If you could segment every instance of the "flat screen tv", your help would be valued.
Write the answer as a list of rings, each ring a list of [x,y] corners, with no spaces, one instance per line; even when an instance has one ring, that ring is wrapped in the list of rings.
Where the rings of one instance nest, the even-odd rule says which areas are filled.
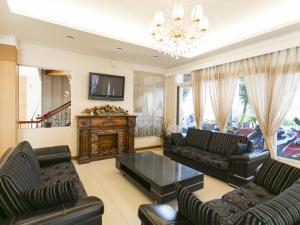
[[[124,101],[124,95],[125,77],[123,76],[119,76],[104,74],[94,73],[90,72],[89,75],[89,99],[98,100]]]

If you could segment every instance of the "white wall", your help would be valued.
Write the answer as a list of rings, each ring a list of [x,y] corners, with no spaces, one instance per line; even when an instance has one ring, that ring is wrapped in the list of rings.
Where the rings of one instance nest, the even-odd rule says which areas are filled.
[[[17,141],[27,140],[35,147],[41,147],[65,144],[70,146],[71,151],[73,156],[77,155],[77,132],[76,115],[80,114],[85,108],[103,104],[112,104],[120,106],[128,110],[132,115],[133,111],[133,71],[136,70],[164,74],[164,70],[143,65],[137,65],[118,61],[114,61],[116,66],[112,67],[112,61],[109,59],[102,58],[51,48],[25,43],[19,43],[18,48],[18,64],[39,67],[45,69],[51,69],[68,70],[72,72],[72,104],[71,108],[72,112],[72,123],[71,127],[55,128],[20,129],[19,130],[19,140]],[[125,92],[124,101],[114,102],[99,101],[93,100],[88,100],[88,72],[95,72],[119,75],[122,75],[126,77],[125,84]],[[135,146],[136,148],[156,145],[160,145],[160,139],[157,137],[151,137],[147,138],[137,138]]]
[[[0,43],[3,44],[15,46],[17,45],[17,41],[15,37],[13,36],[6,35],[0,34]]]

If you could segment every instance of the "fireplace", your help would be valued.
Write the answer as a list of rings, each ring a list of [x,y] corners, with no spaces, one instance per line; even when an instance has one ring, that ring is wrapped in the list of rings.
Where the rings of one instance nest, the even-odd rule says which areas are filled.
[[[99,116],[81,115],[77,116],[78,136],[78,163],[85,163],[89,162],[93,160],[105,159],[115,157],[121,154],[134,151],[134,138],[135,116]]]

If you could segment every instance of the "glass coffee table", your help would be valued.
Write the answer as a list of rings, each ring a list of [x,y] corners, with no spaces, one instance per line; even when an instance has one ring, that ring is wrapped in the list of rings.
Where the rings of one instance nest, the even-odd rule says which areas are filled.
[[[184,187],[185,187],[190,191],[195,191],[203,188],[203,179],[204,175],[200,172],[184,165],[176,162],[168,158],[149,151],[138,153],[130,153],[124,154],[116,158],[116,166],[123,174],[125,176],[134,183],[147,195],[157,203],[164,203],[172,200],[176,198],[176,194],[174,188],[174,184],[178,182]]]

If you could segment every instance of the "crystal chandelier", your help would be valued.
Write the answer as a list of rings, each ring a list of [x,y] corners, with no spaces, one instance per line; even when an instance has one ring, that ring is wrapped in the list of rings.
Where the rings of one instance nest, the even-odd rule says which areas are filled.
[[[190,19],[185,17],[184,14],[185,14],[184,9],[189,8],[185,5],[185,1],[179,1],[177,0],[172,8],[168,14],[171,17],[166,20],[163,11],[158,11],[155,13],[153,22],[151,24],[151,35],[153,39],[154,47],[158,49],[158,50],[178,59],[178,57],[188,54],[193,49],[197,48],[202,37],[209,27],[209,23],[207,18],[203,12],[202,6],[198,4],[193,7],[190,7]]]

